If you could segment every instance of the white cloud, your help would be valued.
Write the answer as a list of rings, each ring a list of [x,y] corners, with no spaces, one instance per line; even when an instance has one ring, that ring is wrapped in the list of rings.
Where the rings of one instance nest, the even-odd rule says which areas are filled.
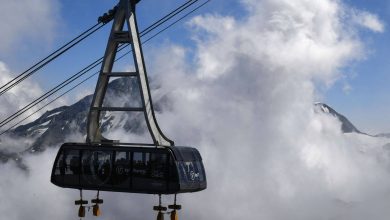
[[[26,158],[26,162],[31,168],[29,172],[23,172],[19,169],[14,169],[12,162],[1,166],[2,177],[0,179],[0,193],[3,199],[0,200],[0,215],[2,219],[16,220],[25,219],[58,219],[59,212],[62,215],[66,215],[70,218],[73,206],[62,205],[65,204],[72,204],[71,198],[64,193],[64,191],[56,187],[49,182],[50,178],[50,172],[47,172],[50,168],[54,160],[53,151],[48,151],[43,154]]]
[[[390,178],[387,159],[377,160],[383,153],[383,146],[388,140],[341,134],[339,122],[327,116],[317,115],[312,112],[312,105],[318,95],[316,89],[317,84],[331,85],[335,80],[342,78],[341,69],[365,56],[364,45],[359,39],[357,26],[345,28],[352,22],[346,15],[354,12],[336,1],[245,1],[252,15],[242,20],[216,15],[196,17],[190,24],[198,44],[195,71],[188,65],[176,60],[173,64],[162,57],[156,66],[166,66],[156,75],[161,76],[162,87],[173,97],[174,111],[159,116],[163,130],[179,144],[193,144],[199,147],[204,156],[209,179],[209,188],[206,193],[186,197],[185,202],[192,202],[193,219],[236,219],[240,218],[257,219],[364,219],[385,215],[388,209],[378,209],[370,200],[383,201],[382,194],[390,189],[387,184]],[[177,57],[185,58],[174,48],[170,51]],[[375,211],[383,214],[374,215]]]
[[[213,16],[196,18],[193,24],[213,34],[220,35],[224,33],[224,37],[217,40],[222,40],[225,44],[220,43],[210,44],[206,47],[200,48],[202,52],[199,57],[199,63],[203,68],[198,71],[212,75],[217,74],[204,68],[205,67],[212,68],[221,74],[225,69],[234,64],[231,60],[238,52],[245,56],[249,56],[257,60],[261,60],[263,64],[277,68],[289,67],[289,72],[293,72],[297,77],[308,75],[316,79],[330,83],[336,79],[339,74],[337,70],[350,60],[361,57],[361,45],[359,41],[351,36],[348,32],[343,30],[345,25],[341,17],[345,10],[336,1],[323,1],[319,2],[303,1],[247,1],[253,13],[244,24],[235,22],[232,18],[220,18]],[[223,49],[218,47],[223,47],[226,52],[221,55],[212,57],[209,55]],[[216,63],[220,66],[212,65]]]
[[[364,56],[364,46],[358,36],[356,26],[345,29],[351,21],[351,16],[344,15],[352,12],[338,1],[328,0],[319,1],[301,0],[294,1],[284,0],[245,0],[245,5],[249,10],[249,15],[240,20],[219,15],[198,16],[191,23],[197,43],[194,65],[186,63],[186,49],[174,45],[161,49],[166,55],[157,57],[151,72],[155,72],[157,82],[162,85],[153,94],[157,96],[169,95],[171,108],[157,115],[162,130],[179,145],[195,145],[202,153],[208,177],[208,190],[199,193],[180,195],[179,200],[184,209],[179,213],[186,219],[265,219],[284,220],[343,219],[347,220],[386,219],[389,213],[385,204],[389,204],[390,199],[387,195],[390,190],[390,159],[388,149],[383,146],[388,140],[354,134],[346,135],[341,133],[339,122],[332,117],[314,113],[313,104],[317,96],[316,85],[329,84],[338,79],[342,68]],[[68,219],[76,214],[76,208],[72,209],[71,197],[76,200],[78,192],[55,188],[48,183],[48,175],[54,154],[49,152],[26,160],[33,169],[30,179],[17,174],[8,178],[0,177],[3,199],[21,207],[17,216],[11,218],[15,206],[0,204],[1,213],[9,219],[24,219],[31,210],[42,210],[29,219],[40,219],[53,218],[52,213],[56,212],[56,219]],[[135,219],[153,218],[152,206],[157,200],[152,196],[130,195],[116,193],[104,193],[104,218],[121,219],[131,217]],[[18,203],[20,194],[33,198],[25,188],[46,193],[37,195],[39,203],[50,204],[52,211],[35,204]],[[9,166],[2,166],[1,173],[11,173]],[[5,182],[13,186],[6,191]],[[15,186],[23,182],[21,191]],[[116,135],[123,135],[117,130]]]
[[[44,108],[38,112],[35,112],[53,99],[54,98],[45,99],[40,103],[33,106],[29,104],[32,102],[42,96],[44,92],[38,82],[31,78],[27,78],[0,96],[0,101],[1,105],[0,110],[0,115],[1,121],[11,116],[18,111],[24,109],[31,108],[26,111],[20,116],[16,118],[6,125],[0,129],[0,130],[4,130],[9,128],[22,120],[21,125],[32,121],[38,118],[41,114],[41,113],[54,108],[68,104],[71,102],[62,97],[58,99],[47,107]],[[12,72],[4,62],[0,61],[0,86],[4,86],[16,77],[17,75]],[[56,93],[56,95],[60,95],[62,93]],[[30,142],[27,140],[23,141],[24,142]],[[13,83],[18,81],[12,81]],[[17,79],[21,79],[20,77]]]
[[[385,26],[383,22],[379,19],[377,15],[370,13],[366,11],[356,11],[356,12],[353,17],[354,17],[355,22],[359,25],[368,29],[375,32],[384,32],[385,28]]]
[[[43,0],[30,0],[14,1],[0,0],[0,30],[1,34],[0,41],[0,49],[2,56],[7,55],[7,59],[16,54],[40,47],[46,47],[54,37],[54,28],[56,27],[58,19],[58,12],[59,6],[57,1]],[[3,119],[23,107],[42,94],[42,90],[37,83],[28,79],[23,82],[0,97],[1,108],[0,109],[0,117]],[[0,86],[4,85],[16,76],[7,66],[4,62],[0,61]],[[33,108],[26,113],[31,113],[38,108]]]
[[[342,91],[346,94],[350,94],[350,93],[353,89],[353,87],[347,82],[345,82],[343,86]]]
[[[47,0],[22,0],[16,1],[0,0],[0,16],[1,20],[0,25],[1,36],[0,41],[0,50],[3,53],[8,52],[8,53],[18,47],[20,48],[20,42],[25,47],[32,43],[36,45],[37,44],[44,46],[53,39],[54,29],[57,24],[58,14],[58,5],[57,1]]]
[[[4,94],[0,96],[0,101],[1,105],[0,112],[0,118],[4,119],[24,107],[29,103],[41,95],[42,91],[39,85],[35,82],[28,79],[11,89]],[[15,75],[11,73],[6,64],[0,61],[0,85],[3,86],[15,77]],[[26,115],[32,113],[39,107],[34,107],[26,112]]]

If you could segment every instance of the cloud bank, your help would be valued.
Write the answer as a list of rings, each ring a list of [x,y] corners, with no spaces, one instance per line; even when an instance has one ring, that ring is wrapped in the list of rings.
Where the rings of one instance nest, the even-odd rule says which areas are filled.
[[[196,45],[194,63],[187,63],[187,49],[176,45],[168,45],[160,50],[169,55],[157,57],[151,69],[156,78],[154,82],[161,85],[152,94],[159,97],[166,95],[170,97],[169,108],[157,116],[163,131],[179,145],[195,145],[202,153],[208,176],[208,189],[204,192],[178,196],[184,208],[180,213],[184,219],[272,219],[276,220],[349,219],[386,219],[390,213],[386,204],[390,204],[390,155],[387,140],[355,134],[341,134],[340,123],[334,118],[313,112],[313,104],[321,94],[317,91],[319,86],[329,86],[342,75],[342,68],[364,57],[364,45],[358,34],[361,27],[352,18],[356,11],[335,0],[312,1],[306,0],[291,1],[285,0],[246,0],[241,2],[249,14],[240,20],[216,14],[196,17],[189,23]],[[72,200],[77,199],[77,192],[54,187],[48,183],[54,152],[48,151],[42,155],[28,158],[27,162],[31,168],[30,175],[13,174],[8,178],[0,178],[3,198],[19,207],[15,216],[13,206],[1,204],[1,213],[9,219],[24,219],[32,208],[39,211],[29,219],[44,219],[49,218],[68,219],[76,215],[76,207],[72,207]],[[104,219],[144,219],[155,218],[151,208],[157,202],[156,197],[115,193],[104,193]],[[44,206],[18,201],[24,196],[28,202],[30,198],[37,198]],[[0,168],[2,173],[13,173],[10,165]],[[15,185],[21,183],[21,191]]]
[[[45,0],[30,0],[14,1],[0,0],[0,30],[1,34],[0,41],[0,86],[3,86],[19,74],[14,72],[15,68],[21,71],[19,67],[9,66],[9,64],[14,62],[14,56],[18,57],[19,63],[22,63],[26,53],[31,53],[31,51],[41,50],[45,47],[49,45],[55,34],[54,30],[57,24],[59,16],[58,13],[59,6],[57,1]],[[14,113],[22,107],[29,103],[43,93],[37,82],[28,79],[23,82],[0,97],[1,108],[0,109],[0,118],[4,118]],[[26,113],[32,113],[34,109]]]
[[[29,46],[29,44],[35,44],[39,41],[42,46],[52,39],[54,32],[54,28],[56,25],[56,19],[58,12],[58,5],[57,1],[43,0],[28,0],[16,1],[0,0],[0,12],[2,20],[0,23],[1,36],[0,41],[0,49],[3,53],[8,52],[8,53],[16,48],[19,43],[24,42],[23,46]]]
[[[4,119],[17,111],[25,106],[33,100],[40,96],[42,94],[42,90],[39,85],[35,82],[28,79],[11,89],[4,94],[0,96],[0,101],[1,105],[0,112],[0,118]],[[12,73],[9,69],[6,64],[0,61],[0,85],[2,86],[12,80],[16,75]],[[38,108],[33,108],[26,113],[32,113],[32,112]]]

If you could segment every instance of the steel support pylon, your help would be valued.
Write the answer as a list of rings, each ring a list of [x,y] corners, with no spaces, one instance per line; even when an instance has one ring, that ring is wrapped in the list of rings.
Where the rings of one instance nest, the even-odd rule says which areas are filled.
[[[121,111],[125,112],[130,111],[143,111],[148,129],[155,145],[166,146],[173,146],[174,142],[166,137],[162,132],[158,125],[154,112],[144,60],[137,24],[135,12],[135,4],[139,1],[131,0],[120,0],[116,10],[110,35],[107,45],[101,69],[99,75],[95,91],[88,116],[87,131],[87,143],[100,143],[108,140],[102,136],[99,124],[100,118],[100,113],[103,111]],[[107,107],[103,107],[103,102],[107,88],[110,76],[136,77],[139,85],[142,103],[142,108]],[[131,45],[133,60],[134,58],[135,72],[112,73],[112,71],[118,47],[122,43],[128,43]],[[127,25],[127,30],[124,30],[124,25]]]

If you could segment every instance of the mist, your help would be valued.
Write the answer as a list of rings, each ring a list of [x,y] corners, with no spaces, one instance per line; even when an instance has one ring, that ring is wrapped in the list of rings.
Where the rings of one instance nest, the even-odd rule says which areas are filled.
[[[249,15],[241,19],[215,14],[194,17],[188,24],[197,47],[193,50],[174,44],[167,44],[158,49],[166,55],[152,57],[148,68],[154,78],[153,82],[160,86],[152,92],[153,97],[169,96],[169,102],[156,117],[164,133],[178,145],[196,146],[202,154],[208,179],[208,189],[198,193],[179,195],[179,202],[184,208],[178,213],[181,219],[261,219],[288,220],[339,219],[348,220],[387,219],[390,213],[390,155],[389,140],[358,134],[342,134],[339,120],[326,114],[316,113],[312,103],[321,100],[323,88],[329,88],[343,76],[343,69],[367,56],[367,49],[359,36],[360,30],[383,31],[384,25],[373,13],[350,8],[341,1],[327,0],[320,1],[254,0],[244,0],[241,5],[246,8]],[[29,172],[20,172],[10,163],[0,167],[1,177],[0,215],[5,219],[76,219],[77,208],[72,201],[78,199],[78,191],[58,188],[48,182],[56,150],[48,150],[42,154],[25,157]],[[157,204],[157,196],[116,193],[101,193],[104,200],[102,208],[104,219],[155,219],[152,206]],[[172,204],[172,197],[163,197],[164,204]],[[95,196],[93,192],[86,192],[86,198],[91,199]],[[119,130],[112,132],[120,137],[123,132]],[[87,219],[93,219],[92,214],[88,213]]]
[[[5,94],[0,96],[1,107],[0,110],[0,117],[5,118],[9,116],[26,105],[42,93],[40,86],[28,79],[23,85],[23,87],[15,87],[11,89]],[[11,72],[6,64],[0,60],[0,85],[3,86],[17,76]],[[31,113],[38,108],[33,108],[26,113]]]
[[[34,50],[45,48],[53,39],[56,25],[59,23],[58,18],[59,6],[58,1],[38,0],[29,0],[13,1],[1,0],[0,2],[1,6],[0,11],[3,22],[0,23],[1,36],[0,43],[0,49],[5,56],[0,56],[0,59],[8,59],[18,53],[23,54],[23,53],[34,52]],[[19,43],[23,43],[23,49],[19,48],[15,49]]]

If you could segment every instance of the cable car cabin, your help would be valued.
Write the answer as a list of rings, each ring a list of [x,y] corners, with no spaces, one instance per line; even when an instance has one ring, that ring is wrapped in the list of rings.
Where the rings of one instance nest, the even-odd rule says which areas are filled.
[[[117,145],[93,145],[82,143],[65,143],[60,148],[53,167],[51,177],[51,182],[58,186],[66,188],[136,193],[157,194],[174,194],[188,192],[194,192],[203,190],[207,188],[206,177],[201,156],[195,148],[187,147],[164,147],[158,148],[154,147]]]

